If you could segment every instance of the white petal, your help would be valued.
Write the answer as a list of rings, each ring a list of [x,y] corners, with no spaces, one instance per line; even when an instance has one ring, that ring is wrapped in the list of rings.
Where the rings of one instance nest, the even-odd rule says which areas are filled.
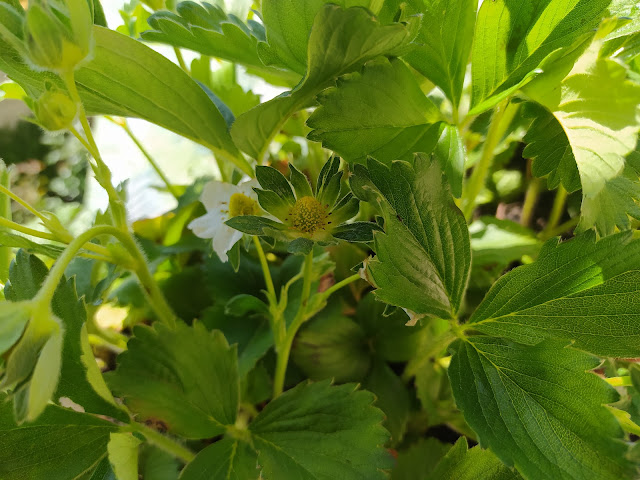
[[[243,194],[252,199],[257,199],[257,196],[253,190],[253,187],[260,188],[260,185],[256,179],[251,179],[247,181],[242,183],[237,186],[239,192]]]
[[[219,230],[213,240],[213,249],[216,253],[222,262],[227,262],[228,260],[227,252],[234,246],[236,242],[242,238],[242,233],[227,226],[223,225]]]
[[[219,211],[214,210],[196,219],[189,223],[188,228],[192,230],[195,235],[201,238],[213,238],[223,225],[227,218],[227,214],[224,214]]]
[[[231,196],[238,191],[238,187],[228,183],[216,181],[210,181],[204,187],[200,199],[207,211],[219,211],[221,210],[228,211],[228,203]]]

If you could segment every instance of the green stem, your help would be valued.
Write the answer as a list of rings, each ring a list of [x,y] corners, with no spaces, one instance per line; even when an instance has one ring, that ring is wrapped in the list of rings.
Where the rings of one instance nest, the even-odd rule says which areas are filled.
[[[239,170],[247,175],[251,178],[255,178],[255,172],[253,168],[245,158],[239,151],[235,154],[229,152],[209,145],[209,147],[213,153],[218,162],[218,159],[228,161],[234,164]]]
[[[191,75],[189,70],[184,59],[184,58],[180,49],[176,47],[173,48],[173,49],[177,59],[178,63],[181,68],[187,75]]]
[[[0,182],[0,193],[1,193],[9,197],[25,208],[27,210],[42,221],[47,223],[48,219],[27,202],[14,193],[8,188],[2,185],[3,182]],[[4,218],[10,218],[9,216]]]
[[[9,274],[12,257],[12,251],[10,247],[2,246],[0,249],[0,283],[6,284],[9,278]],[[12,217],[11,204],[9,197],[0,197],[0,217],[4,220],[11,221]],[[0,159],[0,185],[5,190],[9,191],[10,181],[10,173],[5,164]]]
[[[537,237],[544,241],[545,241],[551,238],[562,234],[571,230],[577,226],[580,220],[579,216],[577,216],[563,223],[559,226],[549,231],[544,231]]]
[[[451,342],[458,338],[454,330],[449,329],[432,339],[427,348],[420,353],[419,356],[410,361],[407,365],[403,373],[402,377],[405,382],[409,381],[421,369],[436,356],[440,354]]]
[[[565,207],[568,193],[564,187],[560,185],[557,191],[549,218],[549,220],[543,232],[549,232],[556,228],[560,221],[564,212]]]
[[[463,212],[468,222],[471,218],[476,206],[476,199],[481,192],[485,185],[488,174],[493,163],[494,153],[507,128],[513,119],[518,107],[509,103],[509,100],[505,100],[496,107],[485,141],[482,156],[474,168],[470,180],[466,187],[463,202]]]
[[[62,239],[53,234],[36,230],[26,227],[4,218],[0,217],[0,227],[1,227],[20,232],[27,235],[46,240],[68,244],[71,242],[66,239]],[[84,245],[83,249],[93,252],[100,255],[100,260],[102,260],[128,268],[131,266],[124,262],[120,259],[113,257],[108,249],[102,246],[91,243],[88,243]],[[81,253],[84,257],[88,254]]]
[[[68,246],[55,263],[38,294],[36,300],[45,304],[49,304],[60,281],[68,265],[82,247],[93,238],[103,235],[111,235],[118,239],[132,257],[135,263],[135,272],[140,282],[152,308],[160,320],[171,327],[175,327],[175,316],[165,299],[150,271],[143,255],[135,242],[129,234],[111,226],[96,226],[83,233],[70,242]]]
[[[306,313],[311,291],[313,260],[313,250],[305,258],[301,302],[297,313],[293,321],[286,331],[285,339],[276,346],[277,356],[276,368],[273,387],[273,399],[277,398],[283,391],[287,366],[293,341],[301,325],[307,320]]]
[[[148,442],[186,463],[190,462],[195,458],[195,454],[190,450],[184,446],[170,438],[143,424],[135,422],[129,423],[131,424],[121,426],[120,428],[122,432],[136,432],[141,434],[146,438]]]
[[[178,192],[166,176],[160,167],[134,134],[125,120],[122,124],[120,124],[130,138],[135,144],[148,161],[152,167],[165,184],[169,192],[173,195],[176,200],[178,200],[180,196]]]
[[[52,300],[56,289],[61,280],[68,265],[74,258],[80,249],[93,238],[97,236],[109,234],[115,229],[110,226],[96,226],[86,231],[71,241],[68,246],[56,261],[46,278],[34,301],[48,306]]]
[[[277,299],[273,282],[266,257],[263,249],[260,243],[259,237],[255,236],[253,238],[254,244],[258,254],[264,278],[268,293],[270,298],[269,301],[272,302],[272,301],[276,303]]]
[[[523,226],[528,227],[530,226],[535,209],[538,202],[542,184],[542,180],[534,176],[530,181],[526,192],[521,214],[520,223]]]
[[[78,109],[78,115],[87,141],[83,143],[81,138],[74,129],[69,129],[83,144],[87,148],[97,164],[96,177],[100,184],[107,192],[115,223],[122,230],[127,230],[126,215],[126,211],[121,199],[111,181],[111,173],[102,159],[98,148],[92,133],[82,101],[78,92],[73,71],[72,70],[62,74],[62,78],[66,86],[71,98],[75,103]]]
[[[319,294],[318,296],[321,301],[326,299],[332,294],[342,288],[356,281],[361,279],[360,274],[355,274],[350,276],[335,284],[329,288],[325,291]]]

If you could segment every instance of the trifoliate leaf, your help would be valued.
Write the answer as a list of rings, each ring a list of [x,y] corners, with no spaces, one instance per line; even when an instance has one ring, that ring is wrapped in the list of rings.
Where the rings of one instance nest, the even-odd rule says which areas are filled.
[[[64,340],[62,346],[62,361],[59,382],[52,400],[57,403],[62,398],[69,398],[87,412],[106,415],[124,421],[128,421],[128,415],[117,406],[103,379],[89,345],[85,324],[86,320],[86,309],[83,300],[78,299],[74,279],[67,280],[63,278],[54,295],[52,305],[53,314],[61,320],[64,330]],[[10,281],[5,290],[6,298],[14,302],[30,300],[36,295],[48,273],[48,269],[40,259],[21,250],[17,255],[11,269]]]
[[[266,29],[266,42],[260,44],[258,49],[262,61],[267,65],[275,65],[292,71],[302,75],[306,74],[307,58],[309,44],[313,45],[313,41],[310,37],[315,18],[325,5],[329,3],[345,8],[357,6],[370,8],[373,0],[307,0],[303,2],[287,0],[265,0],[262,4],[262,16]]]
[[[527,478],[546,480],[611,480],[632,479],[635,469],[624,456],[627,449],[622,440],[622,431],[614,417],[603,405],[617,400],[618,396],[615,390],[589,371],[597,367],[601,361],[585,353],[565,347],[566,343],[548,340],[535,346],[526,346],[484,336],[473,336],[458,342],[453,348],[455,352],[449,368],[449,374],[456,403],[469,425],[477,433],[481,447],[491,449],[507,466],[513,466]]]
[[[529,134],[529,141],[536,142],[528,154],[539,157],[536,162],[544,164],[541,172],[547,171],[552,173],[552,185],[559,182],[558,176],[569,191],[576,189],[575,171],[571,165],[572,156],[576,164],[583,192],[581,228],[588,229],[595,225],[599,233],[606,235],[613,233],[615,227],[629,229],[627,214],[640,217],[640,210],[633,200],[640,200],[640,188],[636,174],[627,170],[625,157],[635,149],[640,128],[640,85],[628,80],[626,67],[616,62],[599,56],[601,42],[596,41],[578,61],[559,86],[556,72],[552,71],[536,80],[524,89],[525,93],[552,113],[558,124],[550,123],[553,137],[549,140],[549,130],[541,130],[540,122],[549,124],[549,119],[540,119]],[[553,142],[553,151],[545,151],[537,142]],[[550,163],[554,161],[558,162],[554,168]]]
[[[180,480],[253,480],[258,479],[259,473],[256,454],[248,444],[229,438],[225,438],[210,445],[197,454],[195,459],[188,464],[180,475]]]
[[[429,478],[435,480],[475,480],[479,479],[488,480],[514,480],[521,479],[520,475],[504,465],[490,450],[484,450],[478,446],[468,450],[468,443],[466,437],[461,437],[438,464]]]
[[[234,424],[237,412],[239,397],[236,348],[229,347],[221,331],[208,332],[202,324],[196,323],[191,327],[179,323],[174,330],[160,324],[153,327],[139,326],[134,329],[134,337],[129,341],[128,350],[119,356],[117,369],[108,379],[113,389],[123,397],[126,404],[142,419],[150,419],[164,423],[169,431],[188,438],[209,438],[224,432],[225,426]]]
[[[276,73],[275,69],[267,69],[260,60],[257,53],[257,44],[265,39],[264,27],[259,22],[249,21],[246,25],[234,15],[227,15],[220,6],[207,3],[200,4],[190,1],[185,1],[178,4],[175,12],[164,10],[155,13],[147,19],[151,29],[142,32],[141,36],[144,41],[164,43],[176,47],[189,49],[205,55],[222,59],[255,68],[267,70]]]
[[[373,480],[387,478],[383,470],[391,467],[390,456],[383,447],[389,435],[381,425],[383,413],[372,406],[374,398],[370,392],[356,391],[353,384],[331,386],[327,381],[309,384],[301,384],[271,401],[250,425],[254,447],[259,452],[258,461],[262,468],[262,475],[265,480],[277,480],[285,478],[299,478],[319,480],[332,480],[338,478],[342,480]]]
[[[315,95],[332,84],[336,78],[359,68],[369,60],[382,55],[398,55],[404,52],[415,37],[415,31],[420,19],[412,18],[407,25],[397,23],[383,26],[363,8],[352,8],[344,9],[334,5],[326,5],[316,15],[309,39],[309,47],[306,59],[306,75],[303,81],[293,90],[262,104],[240,116],[233,125],[231,133],[236,145],[254,158],[262,160],[270,142],[287,119],[298,110],[313,104]]]
[[[573,342],[573,347],[587,351],[596,355],[629,358],[640,356],[640,325],[638,307],[640,300],[640,240],[629,241],[629,235],[623,233],[603,239],[596,243],[594,234],[588,233],[559,245],[557,238],[546,243],[535,263],[514,269],[497,281],[469,320],[473,329],[495,336],[506,338],[528,345],[534,345],[546,338],[554,338]]]
[[[465,75],[470,55],[478,6],[478,0],[415,0],[409,3],[415,7],[424,15],[417,42],[421,45],[405,57],[408,63],[438,86],[457,109],[460,102]]]
[[[21,427],[16,424],[13,418],[11,403],[0,397],[0,468],[0,478],[7,480],[41,479],[62,480],[81,478],[81,475],[92,471],[107,454],[107,445],[112,432],[117,431],[118,427],[114,424],[88,414],[79,413],[59,407],[50,405],[36,421]]]
[[[359,182],[368,175],[371,185],[363,190],[376,190],[383,198],[381,205],[385,218],[385,233],[378,233],[374,236],[376,257],[369,262],[367,270],[373,283],[377,287],[376,294],[384,302],[411,310],[417,314],[424,314],[447,318],[453,316],[459,309],[467,284],[471,260],[468,229],[463,215],[454,203],[440,166],[437,161],[417,155],[413,166],[401,161],[392,162],[391,169],[372,159],[368,163],[368,170],[361,168],[356,169],[355,181]]]
[[[410,160],[415,152],[431,153],[439,137],[438,128],[432,125],[440,120],[440,113],[437,108],[424,94],[409,68],[399,59],[390,60],[380,59],[367,64],[361,71],[344,76],[337,82],[337,86],[326,90],[318,98],[320,106],[307,121],[308,126],[313,129],[307,137],[312,140],[322,142],[323,146],[334,151],[350,162],[363,162],[369,155],[385,163],[398,159]]]
[[[611,0],[552,0],[541,2],[534,0],[497,0],[483,2],[478,14],[472,54],[472,113],[479,113],[493,106],[513,92],[533,76],[535,71],[550,54],[571,45],[584,34],[595,29],[604,15]]]

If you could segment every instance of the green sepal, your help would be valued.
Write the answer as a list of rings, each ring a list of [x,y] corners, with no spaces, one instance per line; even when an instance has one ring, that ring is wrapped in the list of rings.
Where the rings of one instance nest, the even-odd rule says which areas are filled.
[[[254,188],[254,191],[258,197],[258,201],[263,209],[276,217],[282,221],[285,221],[289,213],[291,206],[280,196],[272,190],[265,190]]]
[[[297,169],[291,164],[289,165],[290,171],[290,181],[294,188],[297,199],[307,196],[313,196],[313,193],[311,185],[309,181],[305,175]]]
[[[359,210],[360,201],[350,192],[342,198],[329,214],[329,219],[332,224],[338,225],[354,217],[358,214]]]
[[[317,198],[322,204],[330,208],[334,205],[339,196],[341,188],[342,172],[338,172],[328,179],[325,183],[322,190],[319,194]]]
[[[264,166],[256,166],[256,177],[262,188],[266,190],[270,190],[274,192],[282,199],[292,206],[294,205],[296,200],[293,193],[291,186],[285,176],[276,169],[272,167]]]
[[[256,313],[267,315],[269,312],[269,308],[263,301],[252,295],[246,294],[240,294],[230,299],[225,306],[225,314],[237,317],[241,317],[249,314]]]
[[[326,162],[323,166],[318,177],[316,189],[316,197],[320,197],[323,191],[323,188],[338,171],[340,163],[340,157],[334,156]]]
[[[250,235],[256,235],[261,236],[268,235],[272,235],[272,233],[266,233],[270,230],[284,230],[284,225],[270,219],[264,217],[249,215],[240,216],[234,217],[226,221],[225,224],[237,230]]]
[[[288,245],[287,250],[290,253],[298,255],[307,255],[312,250],[314,243],[312,240],[305,238],[300,237],[294,240]]]
[[[374,231],[383,231],[376,223],[361,221],[363,222],[354,222],[349,224],[345,224],[335,228],[331,233],[333,237],[350,242],[356,242],[365,243],[373,241]]]

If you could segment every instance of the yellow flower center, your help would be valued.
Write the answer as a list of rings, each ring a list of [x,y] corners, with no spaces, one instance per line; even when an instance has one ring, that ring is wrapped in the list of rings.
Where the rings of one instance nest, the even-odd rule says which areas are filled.
[[[299,199],[291,210],[290,214],[291,224],[295,229],[301,232],[309,234],[314,234],[317,230],[325,228],[327,224],[327,209],[315,198],[310,196],[306,196]]]
[[[258,205],[256,201],[241,193],[235,193],[230,197],[229,204],[229,213],[230,219],[237,216],[250,215],[255,215],[259,214],[259,209]]]

